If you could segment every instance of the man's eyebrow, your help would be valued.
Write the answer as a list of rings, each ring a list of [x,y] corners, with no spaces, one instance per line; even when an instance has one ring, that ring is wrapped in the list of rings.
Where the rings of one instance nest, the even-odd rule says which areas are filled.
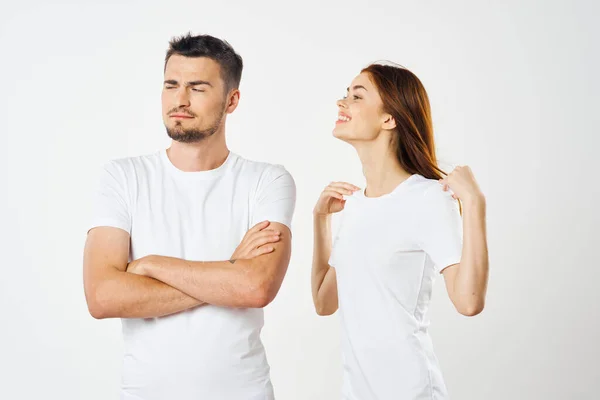
[[[363,89],[363,90],[367,91],[367,90],[364,86],[360,85],[355,85],[354,87],[353,85],[353,90]],[[348,93],[350,90],[350,88],[347,88]]]
[[[186,83],[186,86],[206,85],[212,87],[212,85],[210,82],[201,80],[197,80],[195,81],[191,81]]]
[[[190,86],[205,85],[213,87],[212,86],[212,84],[210,82],[201,80],[197,80],[195,81],[191,81],[186,83],[186,86]],[[178,85],[178,81],[174,80],[166,80],[165,79],[164,84],[174,85]]]

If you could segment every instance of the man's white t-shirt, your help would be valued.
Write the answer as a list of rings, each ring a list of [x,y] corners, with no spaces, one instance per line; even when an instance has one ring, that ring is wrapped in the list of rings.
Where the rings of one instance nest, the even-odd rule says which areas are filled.
[[[100,184],[96,193],[90,229],[97,226],[113,226],[129,232],[131,238],[130,261],[152,254],[174,257],[195,261],[228,261],[248,230],[257,223],[267,220],[284,224],[290,228],[295,205],[296,190],[294,180],[283,166],[247,160],[231,152],[224,163],[216,169],[196,172],[183,172],[171,163],[164,149],[154,154],[111,161],[101,171]],[[263,309],[233,308],[206,305],[164,317],[140,319],[122,319],[125,352],[121,388],[121,400],[272,400],[274,396],[269,374],[269,367],[260,337],[263,321]]]
[[[462,247],[462,225],[458,205],[449,192],[444,192],[438,181],[415,174],[400,184],[394,191],[381,197],[369,198],[359,191],[348,197],[340,219],[340,225],[333,244],[330,265],[336,268],[341,326],[343,362],[343,400],[434,400],[449,399],[428,332],[429,321],[426,315],[435,278],[446,267],[460,262]]]

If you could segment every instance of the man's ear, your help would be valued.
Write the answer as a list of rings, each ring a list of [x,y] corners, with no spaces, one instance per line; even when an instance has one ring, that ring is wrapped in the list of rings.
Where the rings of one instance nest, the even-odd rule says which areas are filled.
[[[237,107],[239,103],[240,97],[240,92],[238,89],[234,89],[228,96],[228,101],[226,111],[226,113],[231,114]]]

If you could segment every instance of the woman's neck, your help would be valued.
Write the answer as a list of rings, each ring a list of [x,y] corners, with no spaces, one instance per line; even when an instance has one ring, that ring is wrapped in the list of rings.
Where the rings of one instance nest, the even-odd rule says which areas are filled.
[[[362,164],[363,172],[367,182],[365,195],[368,197],[378,197],[392,192],[398,185],[411,176],[411,174],[404,170],[400,164],[393,148],[387,140],[377,140],[355,146]]]

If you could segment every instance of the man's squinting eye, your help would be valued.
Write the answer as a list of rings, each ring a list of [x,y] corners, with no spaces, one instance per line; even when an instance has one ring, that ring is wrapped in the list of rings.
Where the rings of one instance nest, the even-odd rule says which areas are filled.
[[[177,87],[172,85],[171,85],[167,85],[166,84],[165,89],[169,90],[170,89],[174,89]],[[191,88],[192,91],[199,92],[205,92],[205,90],[201,89]]]

